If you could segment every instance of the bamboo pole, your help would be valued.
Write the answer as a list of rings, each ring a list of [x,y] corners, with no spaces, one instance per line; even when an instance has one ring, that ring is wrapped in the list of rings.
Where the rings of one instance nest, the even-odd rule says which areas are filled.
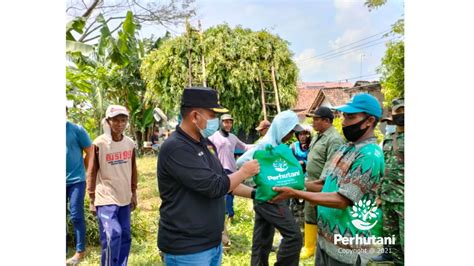
[[[190,42],[190,24],[189,26],[187,19],[186,21],[186,32],[188,48],[188,86],[191,87],[192,87],[192,63],[191,52],[191,48],[189,44]]]
[[[202,51],[201,64],[202,62],[202,70],[203,86],[206,87],[207,87],[206,74],[205,62],[204,53],[204,48]],[[198,20],[198,24],[200,36],[200,39],[202,47],[203,47],[202,43],[203,39],[202,33],[203,34],[200,20]]]
[[[261,89],[262,107],[262,111],[264,115],[264,120],[268,120],[267,117],[266,107],[265,94],[264,90],[265,90],[261,76],[260,71],[259,69],[258,71],[258,75]]]
[[[272,81],[275,93],[276,103],[277,108],[277,112],[279,113],[281,112],[280,107],[279,96],[278,89],[275,76],[275,69],[273,65],[272,64],[271,71]]]

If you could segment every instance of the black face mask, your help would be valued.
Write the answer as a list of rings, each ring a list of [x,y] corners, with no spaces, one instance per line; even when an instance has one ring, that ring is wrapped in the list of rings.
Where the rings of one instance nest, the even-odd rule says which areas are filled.
[[[402,114],[398,114],[392,115],[392,119],[395,125],[400,126],[404,126],[404,113],[400,113]]]
[[[352,142],[356,141],[365,134],[369,127],[364,128],[366,129],[361,129],[360,126],[370,117],[368,116],[356,124],[355,124],[348,126],[346,126],[342,128],[343,132],[344,135],[347,140]]]

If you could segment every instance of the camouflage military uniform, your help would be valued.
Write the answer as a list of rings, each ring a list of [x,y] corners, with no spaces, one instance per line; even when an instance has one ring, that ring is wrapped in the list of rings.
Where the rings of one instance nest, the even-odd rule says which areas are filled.
[[[383,178],[379,195],[382,201],[383,223],[383,231],[384,236],[390,236],[395,235],[396,239],[396,245],[387,246],[389,252],[394,258],[395,265],[404,265],[404,132],[397,133],[397,132],[388,136],[383,143],[383,148],[386,165],[385,174]]]

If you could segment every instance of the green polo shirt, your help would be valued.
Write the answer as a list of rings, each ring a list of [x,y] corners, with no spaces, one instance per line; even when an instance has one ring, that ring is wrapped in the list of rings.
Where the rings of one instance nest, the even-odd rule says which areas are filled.
[[[344,141],[335,128],[332,126],[324,132],[318,135],[312,141],[310,145],[310,151],[308,155],[306,170],[307,172],[307,176],[309,180],[315,180],[319,179],[325,164],[331,160],[329,160],[334,153],[344,142]]]

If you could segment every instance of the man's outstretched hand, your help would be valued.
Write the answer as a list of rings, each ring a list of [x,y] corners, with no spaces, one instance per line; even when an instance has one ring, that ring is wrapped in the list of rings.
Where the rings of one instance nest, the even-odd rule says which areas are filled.
[[[296,196],[295,190],[289,187],[273,187],[273,190],[277,192],[279,192],[280,193],[271,200],[270,201],[271,203],[275,203],[286,199],[293,198]]]
[[[260,166],[257,160],[252,160],[243,164],[241,168],[241,171],[243,171],[247,177],[251,177],[258,174],[260,171]]]

